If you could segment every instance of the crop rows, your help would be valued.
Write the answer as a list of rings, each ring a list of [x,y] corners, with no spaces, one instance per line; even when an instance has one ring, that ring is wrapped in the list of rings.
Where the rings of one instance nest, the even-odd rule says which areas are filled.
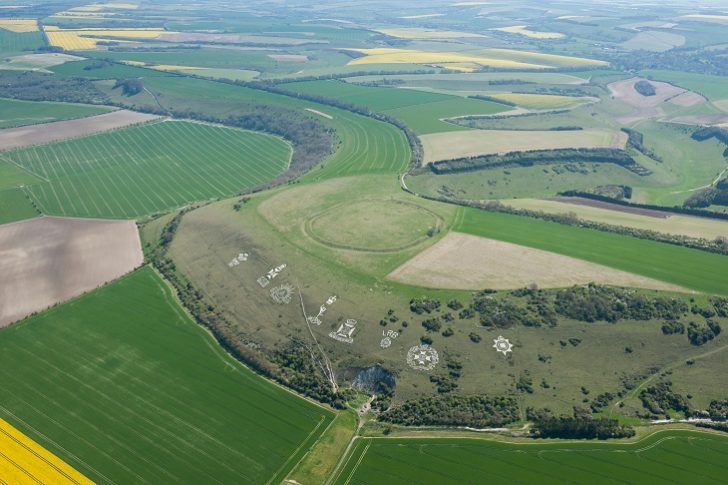
[[[575,483],[693,483],[724,483],[728,474],[724,465],[725,454],[728,450],[728,441],[725,437],[696,432],[669,431],[658,433],[638,443],[608,444],[604,443],[510,444],[483,440],[443,439],[360,439],[335,483],[364,484],[458,484],[481,483],[497,484],[526,483],[552,484]]]
[[[33,147],[6,154],[7,158],[46,181],[26,188],[40,207],[48,214],[91,217],[130,218],[176,207],[192,201],[232,195],[243,188],[253,186],[274,177],[286,168],[290,153],[289,145],[271,136],[188,122],[164,122],[140,126],[39,147]]]
[[[0,332],[0,418],[5,419],[92,480],[105,483],[263,483],[286,472],[332,419],[331,413],[267,382],[231,359],[204,330],[194,324],[174,302],[171,291],[151,269],[144,268],[101,289]]]

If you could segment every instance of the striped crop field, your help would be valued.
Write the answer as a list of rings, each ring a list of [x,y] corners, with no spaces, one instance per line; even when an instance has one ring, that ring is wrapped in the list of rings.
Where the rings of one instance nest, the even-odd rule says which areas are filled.
[[[291,146],[274,136],[191,122],[171,121],[152,123],[43,146],[26,148],[4,154],[0,156],[44,180],[23,188],[43,212],[52,215],[116,218],[132,218],[177,207],[193,201],[233,195],[240,190],[270,180],[287,168],[291,153]]]
[[[336,128],[337,146],[333,154],[325,160],[322,168],[313,170],[303,177],[312,180],[320,180],[343,176],[379,173],[396,173],[404,169],[410,161],[411,153],[410,148],[402,131],[390,124],[342,110],[315,105],[323,112],[332,114],[333,119],[327,122]]]
[[[369,484],[475,484],[479,483],[498,484],[528,483],[549,484],[578,483],[601,484],[627,483],[672,484],[678,483],[705,484],[727,483],[728,475],[725,459],[728,448],[728,436],[691,431],[669,430],[659,432],[634,443],[575,442],[514,444],[478,439],[359,439],[333,484]]]
[[[34,32],[15,32],[1,28],[0,29],[0,51],[5,56],[7,53],[14,52],[20,53],[24,51],[33,50],[43,46],[44,43],[42,33],[38,31]]]
[[[0,482],[18,485],[32,484],[89,485],[93,483],[84,476],[4,420],[0,417]]]
[[[38,32],[38,24],[36,19],[0,19],[0,29],[2,29],[13,32],[19,33]]]
[[[268,105],[305,112],[333,130],[334,145],[331,155],[324,160],[322,166],[313,169],[302,178],[309,180],[321,180],[334,177],[375,173],[397,173],[405,168],[410,161],[411,151],[403,132],[393,125],[331,106],[260,90],[197,79],[181,77],[145,79],[145,86],[151,91],[163,95],[165,106],[175,110],[205,111],[221,118],[233,115],[251,106]]]
[[[212,484],[217,483],[280,483],[333,419],[333,413],[262,378],[230,357],[204,329],[193,322],[176,302],[171,290],[151,268],[145,267],[106,286],[0,331],[0,417],[95,482],[107,484],[166,483]]]

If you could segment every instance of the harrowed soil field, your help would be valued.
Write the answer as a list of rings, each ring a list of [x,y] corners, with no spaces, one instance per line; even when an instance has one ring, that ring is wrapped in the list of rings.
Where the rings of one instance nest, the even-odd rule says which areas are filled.
[[[563,255],[519,245],[455,232],[451,232],[436,244],[423,251],[388,275],[390,279],[404,283],[432,288],[468,289],[475,290],[486,288],[495,289],[511,289],[522,288],[534,284],[541,288],[557,288],[593,282],[617,286],[634,287],[674,291],[688,291],[678,286]]]
[[[121,276],[142,264],[143,257],[136,225],[133,221],[90,220],[49,217],[42,218],[0,226],[0,273],[3,277],[0,281],[0,327],[100,286]]]
[[[0,152],[34,145],[42,145],[58,141],[90,135],[139,123],[147,122],[159,118],[159,116],[125,110],[117,110],[108,113],[100,114],[96,116],[64,121],[60,121],[50,124],[7,129],[0,131]]]

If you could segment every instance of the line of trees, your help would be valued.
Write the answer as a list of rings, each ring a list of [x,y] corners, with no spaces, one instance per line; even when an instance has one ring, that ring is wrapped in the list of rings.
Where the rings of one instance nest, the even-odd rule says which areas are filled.
[[[516,399],[512,397],[476,395],[465,396],[457,395],[439,395],[413,400],[409,400],[400,405],[391,407],[377,417],[381,421],[397,424],[417,426],[467,426],[481,428],[505,425],[520,420],[519,407]]]
[[[655,231],[608,224],[580,219],[574,214],[555,214],[532,210],[515,208],[505,205],[498,201],[488,201],[466,200],[450,196],[432,196],[424,194],[419,194],[406,187],[401,187],[404,191],[425,199],[469,207],[487,211],[504,213],[534,218],[571,226],[587,228],[680,246],[720,254],[728,254],[728,238],[718,237],[712,240],[678,235],[668,234]],[[578,196],[617,203],[622,205],[640,207],[714,218],[728,220],[728,214],[682,208],[669,208],[638,204],[631,204],[620,200],[577,191],[568,191],[558,194],[566,196]]]
[[[572,148],[567,149],[539,150],[518,151],[502,154],[495,154],[457,158],[435,162],[429,165],[431,171],[437,175],[474,171],[512,166],[532,166],[559,162],[568,163],[609,163],[621,166],[639,175],[650,175],[650,171],[636,162],[630,155],[623,150],[611,148]]]

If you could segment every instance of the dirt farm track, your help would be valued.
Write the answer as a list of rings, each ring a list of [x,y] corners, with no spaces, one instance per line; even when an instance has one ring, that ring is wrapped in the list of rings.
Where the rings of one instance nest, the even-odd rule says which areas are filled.
[[[34,312],[39,311],[83,293],[121,276],[142,264],[143,256],[135,221],[110,221],[48,217],[41,217],[29,221],[0,225],[0,320],[0,327],[5,326]]]

